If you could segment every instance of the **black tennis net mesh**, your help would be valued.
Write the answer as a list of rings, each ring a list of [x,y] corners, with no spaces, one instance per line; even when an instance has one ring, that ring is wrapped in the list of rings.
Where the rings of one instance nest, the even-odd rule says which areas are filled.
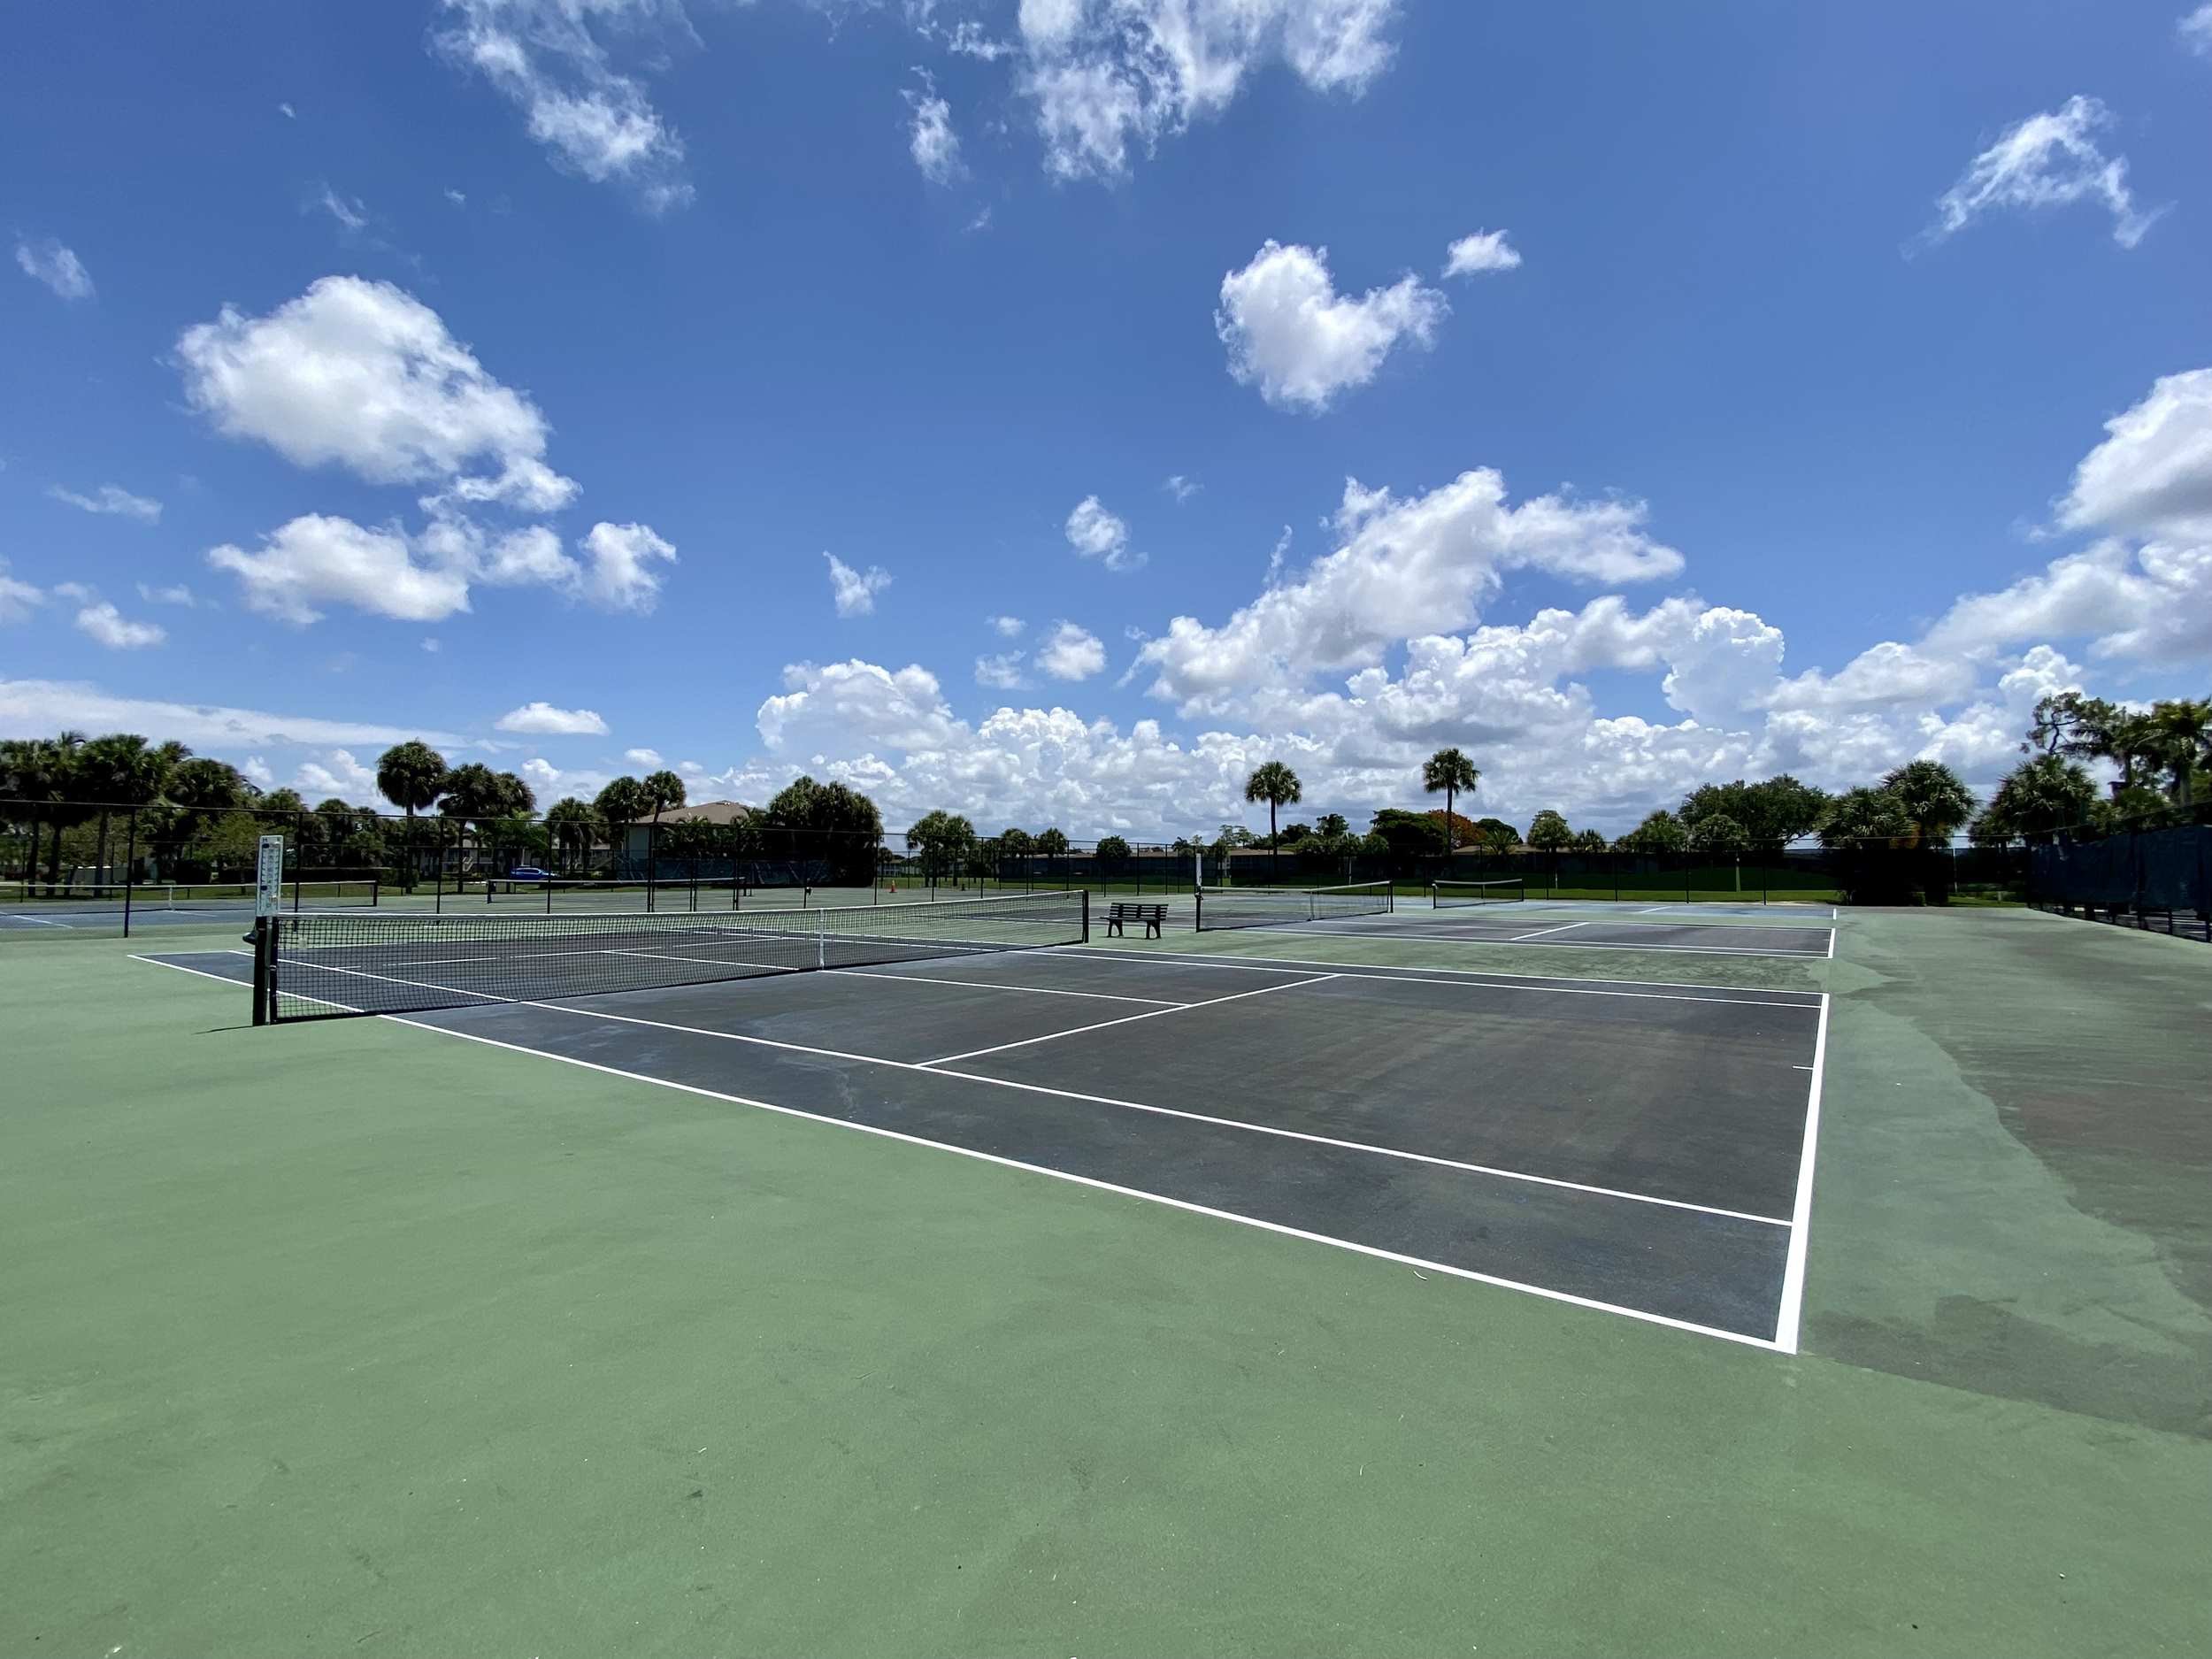
[[[1386,913],[1394,908],[1392,883],[1381,881],[1318,888],[1204,888],[1196,895],[1196,930],[1212,931],[1282,925]]]
[[[1475,880],[1440,880],[1431,883],[1432,907],[1440,909],[1491,903],[1523,902],[1525,897],[1525,879],[1518,877]]]
[[[518,915],[497,913],[280,915],[263,923],[268,1018],[291,1020],[565,998],[807,972],[1079,943],[1087,940],[1087,893],[1079,891],[965,901],[716,913]]]

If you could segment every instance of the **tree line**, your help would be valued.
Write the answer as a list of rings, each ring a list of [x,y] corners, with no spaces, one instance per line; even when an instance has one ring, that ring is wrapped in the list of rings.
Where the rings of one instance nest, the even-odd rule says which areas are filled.
[[[155,860],[172,879],[251,871],[259,836],[281,832],[292,842],[298,867],[334,872],[396,871],[411,881],[433,851],[418,828],[418,814],[434,811],[442,826],[467,826],[492,864],[550,860],[566,870],[591,870],[604,848],[611,868],[633,825],[656,825],[656,849],[672,856],[756,857],[773,854],[857,865],[865,880],[870,859],[835,856],[847,845],[872,848],[882,829],[873,802],[844,785],[802,777],[780,790],[764,810],[731,825],[658,820],[687,800],[681,777],[667,771],[612,780],[588,802],[565,796],[539,815],[535,794],[520,776],[473,762],[454,766],[430,744],[411,740],[386,749],[374,767],[378,789],[402,811],[397,820],[334,796],[311,805],[294,788],[263,788],[227,762],[196,756],[181,742],[152,743],[139,734],[64,733],[56,737],[0,741],[0,812],[31,833],[24,873],[58,884],[65,854],[103,872],[126,856]]]

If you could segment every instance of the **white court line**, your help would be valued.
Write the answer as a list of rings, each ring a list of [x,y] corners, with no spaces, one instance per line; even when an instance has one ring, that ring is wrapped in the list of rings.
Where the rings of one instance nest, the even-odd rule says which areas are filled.
[[[1079,1027],[1048,1033],[980,1049],[954,1054],[921,1064],[934,1067],[1080,1034],[1196,1009],[1209,1008],[1227,1002],[1322,982],[1336,976],[1324,974],[1194,1003],[1180,1004]]]
[[[1823,995],[1809,1094],[1798,1181],[1793,1210],[1774,1345],[1778,1351],[1792,1354],[1798,1351],[1825,1055],[1828,1025],[1828,995]]]
[[[957,1156],[1275,1234],[1583,1309],[1770,1351],[1777,1347],[1771,1340],[1574,1294],[1332,1236],[1044,1166],[884,1128],[614,1067],[388,1014],[381,1018],[396,1024],[577,1067],[611,1076]]]
[[[1334,978],[1352,978],[1397,983],[1433,984],[1477,990],[1494,990],[1707,1002],[1816,1010],[1820,1004],[1810,1001],[1782,1002],[1762,996],[1684,995],[1673,992],[1623,990],[1542,982],[1524,985],[1495,981],[1520,979],[1544,981],[1545,976],[1509,974],[1502,971],[1434,969],[1390,971],[1386,964],[1343,964],[1312,959],[1252,957],[1242,961],[1080,946],[1058,954],[1116,956],[1157,964],[1283,975],[1291,969],[1257,964],[1271,963],[1294,964],[1299,968],[1328,968]],[[1733,987],[1699,987],[1686,982],[1611,981],[1603,985],[1675,985],[1685,990],[1726,990]],[[1783,995],[1814,996],[1818,993],[1778,993]],[[1483,976],[1447,979],[1439,975]]]
[[[526,1003],[541,1010],[710,1039],[972,1082],[995,1087],[1099,1105],[1524,1183],[1565,1189],[1623,1201],[1784,1227],[1790,1224],[1780,1218],[1545,1176],[1261,1123],[982,1074],[936,1069],[938,1063],[907,1062],[742,1033],[555,1003]]]
[[[1510,937],[1502,942],[1515,942],[1592,925],[1589,921],[1577,921]]]
[[[12,923],[19,923],[62,928],[66,931],[73,931],[73,925],[50,918],[9,913],[4,918]]]
[[[1836,936],[1836,931],[1832,929],[1829,932],[1828,945],[1826,955],[1828,959],[1833,959],[1835,952]]]

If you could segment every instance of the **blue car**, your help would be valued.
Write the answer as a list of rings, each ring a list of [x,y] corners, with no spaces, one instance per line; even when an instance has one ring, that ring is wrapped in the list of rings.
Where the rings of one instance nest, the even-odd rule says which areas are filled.
[[[553,878],[549,872],[534,866],[518,866],[511,870],[509,879],[515,881],[539,882],[549,880]]]

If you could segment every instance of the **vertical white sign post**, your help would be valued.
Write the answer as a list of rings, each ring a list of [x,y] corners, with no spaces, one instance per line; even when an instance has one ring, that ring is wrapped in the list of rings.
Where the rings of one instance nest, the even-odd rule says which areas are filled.
[[[255,913],[257,918],[275,916],[281,910],[283,879],[284,841],[280,835],[264,835],[258,840]]]
[[[259,837],[257,848],[253,941],[254,1000],[252,1024],[267,1024],[271,1001],[272,961],[274,949],[275,918],[280,911],[283,881],[284,840],[280,834]]]

